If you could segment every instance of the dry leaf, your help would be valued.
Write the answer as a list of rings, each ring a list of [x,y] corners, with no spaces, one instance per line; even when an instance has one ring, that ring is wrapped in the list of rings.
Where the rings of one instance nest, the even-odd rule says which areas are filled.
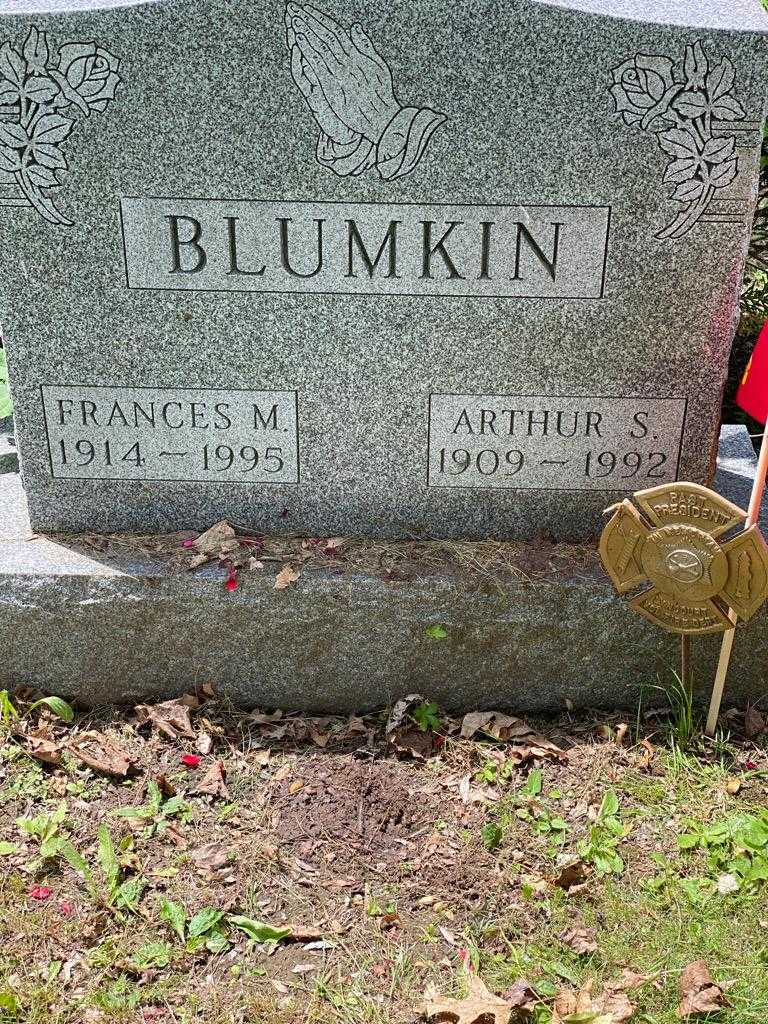
[[[738,794],[742,787],[742,780],[735,777],[732,777],[727,779],[725,787],[727,794],[734,796]]]
[[[226,847],[222,843],[211,842],[190,852],[190,857],[196,868],[201,872],[216,873],[228,865],[228,856]]]
[[[196,741],[196,749],[203,755],[208,755],[211,751],[213,744],[213,739],[208,733],[201,731],[198,735]]]
[[[609,983],[607,987],[613,991],[627,991],[641,987],[653,979],[657,975],[642,975],[628,968],[624,968],[619,978],[614,981]]]
[[[542,758],[553,757],[559,759],[564,757],[563,751],[545,737],[535,733],[524,720],[495,711],[475,712],[465,715],[462,721],[460,733],[463,738],[468,739],[479,733],[486,735],[503,742],[513,743],[508,756],[520,764],[532,758]]]
[[[625,723],[621,723],[616,727],[615,741],[617,745],[622,746],[628,731],[628,725]]]
[[[594,982],[590,978],[578,992],[565,990],[557,994],[552,1016],[552,1024],[567,1024],[571,1021],[579,1020],[593,1024],[624,1024],[633,1016],[635,1008],[627,996],[625,991],[608,986],[602,994],[593,997],[592,993]]]
[[[219,760],[213,761],[198,785],[195,791],[200,793],[207,794],[225,799],[229,799],[229,791],[225,782],[225,766],[223,762]]]
[[[478,731],[490,736],[495,739],[505,741],[512,738],[520,738],[529,736],[532,732],[528,724],[519,718],[508,716],[500,712],[490,711],[486,712],[475,712],[465,715],[462,720],[460,735],[466,739],[472,738]]]
[[[465,999],[458,1000],[427,994],[422,1010],[422,1015],[428,1019],[456,1024],[508,1024],[511,1012],[510,1004],[494,995],[488,990],[480,978],[473,974],[468,974],[469,993]]]
[[[683,1018],[702,1014],[715,1013],[731,1005],[725,995],[723,987],[714,981],[705,961],[700,959],[688,965],[681,974],[680,983],[681,1002],[676,1011],[678,1017]]]
[[[274,590],[282,590],[286,589],[300,578],[300,572],[294,569],[292,565],[286,564],[275,577]]]
[[[525,979],[519,979],[505,992],[503,997],[513,1011],[517,1011],[512,1019],[517,1019],[531,1015],[537,1007],[541,1004],[541,1000],[530,984]]]
[[[562,933],[558,936],[559,941],[570,948],[578,955],[587,955],[597,951],[598,946],[595,940],[596,936],[594,931],[585,927],[580,927],[567,930]]]
[[[200,565],[199,557],[203,556],[203,561],[207,561],[213,558],[224,558],[238,549],[239,543],[236,537],[234,528],[225,520],[216,524],[202,534],[194,541],[192,546],[198,554],[192,561]]]
[[[393,707],[388,718],[385,728],[386,735],[388,735],[401,729],[408,723],[410,712],[416,707],[424,703],[428,703],[426,698],[421,694],[417,693],[411,693],[398,700]]]
[[[288,790],[289,795],[293,796],[302,790],[305,786],[305,781],[298,779],[300,780],[296,780],[289,785]]]
[[[135,766],[135,761],[133,757],[100,732],[94,730],[82,733],[70,742],[68,746],[69,751],[77,758],[96,771],[116,777],[126,777]]]
[[[556,863],[559,873],[553,880],[553,884],[567,891],[572,891],[584,885],[590,876],[591,872],[589,865],[576,855],[563,854],[558,856]]]
[[[745,734],[748,739],[754,739],[766,731],[766,719],[760,711],[753,707],[748,707],[745,712],[744,719],[744,724]]]
[[[64,744],[46,738],[41,736],[29,735],[23,737],[22,742],[26,753],[30,756],[42,762],[53,765],[57,765],[61,763],[62,752]]]
[[[644,748],[644,752],[638,764],[639,769],[647,769],[652,762],[655,756],[655,750],[653,746],[647,738],[645,738],[640,741],[640,745]]]
[[[191,738],[195,737],[190,718],[190,707],[199,706],[197,700],[189,694],[180,700],[171,700],[155,705],[136,705],[135,710],[139,726],[150,723],[171,740],[175,740],[180,737]]]

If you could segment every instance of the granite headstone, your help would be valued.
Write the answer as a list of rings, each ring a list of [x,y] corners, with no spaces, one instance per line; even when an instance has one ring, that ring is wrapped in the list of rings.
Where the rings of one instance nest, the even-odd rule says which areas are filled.
[[[317,0],[317,6],[284,0],[0,0],[0,321],[8,354],[25,491],[35,529],[147,531],[205,527],[222,518],[262,531],[480,537],[589,536],[598,532],[602,509],[625,492],[682,478],[709,483],[716,453],[720,404],[755,198],[766,85],[765,15],[759,0],[393,0]]]

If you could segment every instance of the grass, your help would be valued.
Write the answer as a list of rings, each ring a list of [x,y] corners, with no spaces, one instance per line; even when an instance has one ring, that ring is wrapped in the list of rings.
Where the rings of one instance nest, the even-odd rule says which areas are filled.
[[[611,740],[619,722],[602,718],[537,723],[537,729],[568,752],[566,759],[519,762],[519,745],[457,739],[455,723],[435,715],[430,720],[446,737],[424,762],[397,759],[387,746],[378,717],[370,717],[350,735],[342,722],[287,717],[281,725],[260,724],[213,701],[194,713],[195,733],[207,730],[227,767],[228,801],[196,794],[200,774],[179,764],[196,741],[141,734],[119,717],[61,722],[41,707],[29,724],[62,738],[84,728],[101,730],[134,755],[139,771],[129,780],[111,780],[66,757],[60,767],[45,767],[23,753],[24,737],[8,738],[0,754],[0,843],[18,845],[18,852],[0,856],[0,1020],[5,1024],[96,1024],[100,1021],[291,1024],[414,1024],[428,985],[447,996],[464,992],[463,958],[473,964],[491,990],[501,995],[523,977],[542,995],[536,1024],[548,1024],[554,992],[594,980],[596,992],[629,968],[650,978],[632,997],[637,1022],[673,1024],[682,968],[703,957],[717,981],[732,983],[723,1019],[736,1024],[762,1023],[768,1010],[766,882],[761,879],[718,893],[718,878],[744,868],[743,825],[764,813],[768,758],[764,740],[744,740],[736,716],[718,742],[702,740],[692,708],[676,706],[669,716],[639,716],[641,743],[622,746]],[[272,928],[315,929],[300,941],[253,942],[230,921],[244,915]],[[585,884],[569,892],[555,884],[565,856],[587,861]],[[214,841],[229,853],[216,872],[195,868],[197,851]],[[565,935],[572,928],[588,929],[597,948],[586,955],[575,954]],[[195,940],[191,920],[207,907],[217,911],[215,928]],[[164,900],[184,908],[183,936],[160,911]],[[56,816],[55,828],[23,829],[15,821]],[[723,845],[713,823],[742,822]],[[755,831],[754,864],[768,851]],[[114,857],[103,852],[104,825],[114,846]],[[699,836],[691,849],[680,849],[679,836]],[[32,897],[35,885],[51,889],[46,900]],[[41,860],[41,829],[47,837],[49,855]],[[120,902],[120,887],[127,883],[132,899]],[[321,730],[321,747],[307,739]]]

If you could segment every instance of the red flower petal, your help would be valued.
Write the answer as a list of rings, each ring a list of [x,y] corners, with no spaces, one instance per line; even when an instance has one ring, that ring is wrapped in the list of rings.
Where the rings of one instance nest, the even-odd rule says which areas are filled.
[[[201,761],[201,757],[193,754],[183,754],[180,759],[181,763],[188,767],[197,768]]]
[[[49,887],[41,885],[33,885],[29,891],[30,898],[40,901],[45,901],[52,895],[52,891]]]
[[[195,539],[187,539],[182,542],[182,547],[185,548],[189,548],[193,547],[195,543]]]
[[[63,899],[58,901],[58,908],[61,914],[65,916],[71,915],[73,911],[73,905],[68,901]]]
[[[225,582],[225,586],[227,590],[231,592],[237,589],[238,585],[238,580],[236,575],[230,575]]]

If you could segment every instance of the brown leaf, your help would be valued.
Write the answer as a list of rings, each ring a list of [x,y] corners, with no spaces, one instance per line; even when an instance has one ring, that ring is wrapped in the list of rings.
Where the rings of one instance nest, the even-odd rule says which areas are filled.
[[[681,1002],[676,1011],[678,1017],[682,1018],[716,1012],[731,1005],[725,995],[723,987],[714,981],[705,960],[698,960],[688,965],[682,972],[679,983],[681,996]]]
[[[200,793],[207,794],[224,799],[229,799],[229,791],[225,782],[225,766],[223,762],[219,760],[213,761],[198,785],[195,791]]]
[[[591,872],[589,865],[576,855],[561,855],[555,863],[560,872],[553,880],[554,885],[567,891],[583,885],[590,876]]]
[[[274,590],[285,590],[293,583],[297,581],[300,577],[300,572],[294,569],[292,565],[286,563],[276,576],[274,586]]]
[[[618,746],[622,746],[626,737],[628,730],[628,723],[621,723],[616,727],[615,741]]]
[[[53,765],[57,765],[61,763],[62,754],[65,744],[48,739],[44,737],[32,735],[23,736],[23,745],[26,753],[30,756],[42,762]]]
[[[476,733],[481,732],[495,739],[504,741],[514,738],[529,737],[532,733],[530,726],[523,720],[494,711],[474,712],[465,715],[462,720],[460,734],[465,739],[472,738]]]
[[[395,752],[420,760],[424,759],[432,753],[434,742],[433,734],[428,731],[423,731],[414,726],[390,734],[388,738]]]
[[[597,951],[598,946],[595,940],[596,936],[594,930],[583,927],[568,929],[558,936],[559,941],[570,948],[578,955],[587,955]]]
[[[240,542],[236,539],[235,530],[224,520],[209,528],[194,541],[193,546],[198,556],[204,556],[204,562],[213,558],[224,558],[238,549]],[[198,564],[202,564],[196,556],[193,560]]]
[[[629,991],[643,986],[653,979],[656,975],[642,975],[629,968],[624,968],[619,978],[609,983],[608,988],[614,991]]]
[[[566,989],[556,995],[551,1024],[569,1024],[570,1020],[590,1021],[594,1024],[624,1024],[633,1016],[635,1008],[624,991],[608,986],[602,994],[596,996],[592,994],[594,983],[590,978],[577,993]]]
[[[171,700],[154,705],[136,705],[135,710],[139,726],[150,723],[169,739],[175,740],[180,737],[191,738],[195,737],[190,718],[190,707],[198,706],[189,702],[196,699],[188,695],[180,700]]]
[[[388,736],[400,730],[409,723],[409,717],[412,710],[416,707],[422,704],[427,703],[427,699],[421,694],[417,693],[411,693],[398,700],[393,707],[390,713],[386,724],[385,731]]]
[[[745,734],[748,739],[754,739],[766,731],[766,720],[762,713],[755,708],[750,706],[745,710],[744,723]]]
[[[735,777],[731,777],[726,780],[725,789],[727,794],[734,796],[738,794],[741,789],[743,784],[741,779]]]
[[[228,862],[227,848],[223,844],[215,842],[211,842],[190,852],[190,857],[195,866],[199,871],[207,873],[215,873],[227,866]]]
[[[508,1024],[512,1007],[508,1002],[493,995],[486,987],[480,978],[473,974],[468,974],[468,995],[465,999],[459,1000],[427,994],[421,1013],[429,1020],[435,1020],[452,1024]]]
[[[508,1003],[512,1010],[517,1011],[517,1017],[533,1013],[537,1006],[541,1004],[541,1000],[530,984],[524,979],[519,979],[503,994],[503,999]]]
[[[126,777],[135,766],[135,759],[102,733],[92,730],[79,735],[68,744],[69,751],[77,758],[93,769],[101,773],[117,777]]]
[[[563,751],[545,737],[535,733],[524,720],[495,711],[468,713],[462,720],[460,733],[463,738],[468,739],[479,733],[486,735],[503,742],[513,743],[508,756],[520,764],[532,758],[542,758],[553,757],[559,759],[564,757]]]
[[[197,737],[195,745],[199,753],[203,755],[208,755],[211,751],[213,744],[213,739],[207,732],[201,731]]]
[[[647,738],[645,738],[640,741],[640,745],[644,748],[644,752],[640,759],[638,766],[641,769],[647,769],[652,762],[655,756],[655,750],[653,746]]]
[[[635,1008],[624,991],[618,990],[604,992],[595,1002],[595,1009],[605,1020],[605,1024],[623,1024],[633,1016]]]
[[[170,782],[165,774],[158,774],[154,776],[154,780],[162,794],[166,798],[170,798],[176,795],[176,787]]]

